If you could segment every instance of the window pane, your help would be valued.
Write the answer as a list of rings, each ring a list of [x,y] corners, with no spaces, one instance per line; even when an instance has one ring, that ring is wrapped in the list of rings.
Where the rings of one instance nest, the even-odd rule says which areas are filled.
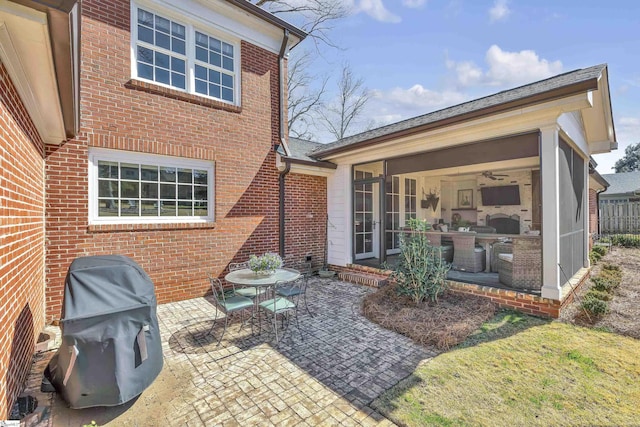
[[[169,67],[169,56],[165,54],[159,52],[155,52],[155,64],[156,66],[168,69]]]
[[[216,98],[221,98],[220,88],[219,86],[210,84],[209,87],[209,95]]]
[[[172,38],[172,51],[183,55],[185,54],[186,50],[184,41],[176,38]]]
[[[157,29],[166,33],[170,33],[170,22],[168,19],[160,17],[161,16],[156,16],[155,22],[156,24],[156,29]]]
[[[197,93],[205,94],[206,95],[208,93],[207,88],[207,83],[200,80],[196,80],[195,85],[195,89]]]
[[[226,88],[222,88],[222,99],[227,100],[225,101],[233,102],[233,91],[230,89]]]
[[[171,70],[183,74],[185,74],[185,61],[181,59],[172,57],[171,60]]]
[[[233,86],[233,79],[232,77],[228,75],[223,73],[222,76],[222,85],[228,88],[232,88]]]
[[[176,202],[174,201],[161,201],[161,205],[160,214],[162,216],[176,216]]]
[[[156,32],[155,34],[156,38],[155,45],[165,49],[170,49],[170,36],[167,35],[160,32]]]
[[[231,58],[223,57],[223,68],[224,68],[230,71],[233,71],[233,61]]]
[[[121,174],[120,178],[122,179],[135,180],[139,179],[139,165],[135,164],[131,164],[123,163],[121,165]]]
[[[221,65],[221,57],[219,54],[211,52],[209,56],[209,63],[215,66],[220,67]]]
[[[192,195],[192,191],[193,187],[190,185],[179,185],[178,188],[178,199],[185,200],[190,200],[193,198]]]
[[[99,180],[99,192],[98,197],[118,197],[118,181],[111,181]]]
[[[141,168],[141,179],[147,181],[158,181],[158,167],[156,166],[142,165]]]
[[[221,42],[218,40],[214,38],[210,37],[209,40],[209,48],[213,51],[218,53],[222,52],[221,47]]]
[[[169,71],[163,69],[157,68],[156,71],[156,81],[165,84],[170,84],[170,75]]]
[[[135,198],[139,197],[139,183],[130,181],[122,181],[120,184],[120,198]]]
[[[116,162],[98,161],[98,174],[99,178],[118,178],[118,163]]]
[[[141,78],[152,80],[153,78],[153,67],[149,65],[138,62],[138,77]]]
[[[150,64],[154,64],[153,57],[153,51],[150,49],[139,46],[138,47],[138,61]]]
[[[138,9],[138,22],[150,27],[153,27],[153,14],[142,9]]]
[[[158,216],[158,202],[156,201],[141,200],[141,215],[144,216]]]
[[[98,216],[103,217],[111,217],[119,215],[119,204],[118,200],[114,199],[108,199],[104,200],[99,200],[98,205]]]
[[[227,56],[232,57],[233,57],[233,46],[229,44],[225,43],[222,43],[222,53]]]
[[[185,83],[185,76],[181,74],[173,73],[171,75],[172,82],[172,86],[174,86],[179,88],[184,89],[186,88]]]
[[[192,216],[193,212],[193,209],[192,202],[180,201],[178,203],[178,216]]]
[[[198,65],[196,65],[195,68],[195,76],[197,79],[206,80],[207,80],[208,73],[206,68]]]
[[[157,199],[158,197],[158,185],[155,183],[142,183],[141,186],[141,196],[142,198],[146,198]]]
[[[138,36],[139,40],[153,44],[154,42],[154,35],[153,30],[150,29],[146,27],[139,25],[138,28]]]
[[[176,199],[176,186],[172,184],[161,184],[160,187],[160,197],[164,199]]]
[[[206,202],[199,202],[195,204],[194,209],[194,215],[197,216],[207,216],[208,214],[208,203]]]
[[[209,82],[213,83],[220,84],[220,81],[221,77],[219,72],[213,70],[209,70]]]
[[[208,46],[208,36],[205,35],[199,32],[196,32],[196,44],[197,46],[201,46],[207,48]]]
[[[123,200],[121,207],[121,216],[139,216],[139,200],[135,199],[130,199],[128,200]]]
[[[207,171],[205,170],[195,170],[193,171],[194,175],[194,183],[197,184],[202,184],[207,185],[208,183],[207,175]]]
[[[170,168],[162,167],[164,168],[160,168],[160,180],[164,182],[175,182],[176,180],[176,168]]]
[[[196,47],[196,58],[198,61],[207,62],[208,62],[208,53],[206,49],[200,47]]]
[[[172,23],[172,35],[179,38],[183,40],[185,39],[185,27],[182,25],[176,23]]]
[[[192,170],[190,169],[178,169],[178,182],[181,183],[192,183]]]
[[[194,189],[194,199],[197,200],[206,201],[208,198],[208,194],[207,187],[205,186],[195,186]]]

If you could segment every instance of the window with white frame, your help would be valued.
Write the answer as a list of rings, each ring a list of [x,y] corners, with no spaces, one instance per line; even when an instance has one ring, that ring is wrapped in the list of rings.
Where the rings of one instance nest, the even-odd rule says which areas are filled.
[[[236,75],[238,56],[238,49],[234,43],[195,26],[186,19],[182,20],[157,12],[146,6],[133,6],[132,18],[136,21],[132,32],[135,60],[134,77],[188,92],[213,98],[238,105],[238,84]]]
[[[89,176],[90,223],[133,223],[213,221],[214,204],[213,191],[214,166],[212,162],[164,156],[99,149],[90,149]]]

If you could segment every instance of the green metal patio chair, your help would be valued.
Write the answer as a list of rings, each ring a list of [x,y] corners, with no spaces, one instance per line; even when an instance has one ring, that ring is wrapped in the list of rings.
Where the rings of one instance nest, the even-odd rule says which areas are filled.
[[[297,313],[298,307],[296,303],[290,299],[278,295],[278,291],[286,286],[287,287],[300,287],[300,282],[275,282],[274,289],[273,298],[260,302],[259,306],[261,310],[265,311],[265,314],[271,317],[272,321],[272,325],[275,335],[276,343],[279,342],[277,319],[280,315],[283,330],[288,326],[291,316],[295,316],[296,326],[302,339],[304,340],[299,324]],[[296,294],[300,295],[301,293]]]
[[[237,295],[254,299],[260,295],[265,294],[265,289],[262,287],[253,287],[245,287],[239,288],[234,291]],[[238,263],[229,263],[229,272],[234,271],[242,269],[248,269],[249,267],[248,262],[242,262]]]
[[[221,311],[225,316],[224,328],[217,342],[217,346],[219,346],[226,331],[231,314],[238,312],[244,312],[244,310],[249,309],[253,310],[254,306],[253,299],[238,295],[235,295],[235,288],[233,294],[227,295],[226,294],[221,281],[216,277],[209,275],[208,278],[211,284],[213,296],[215,301],[216,313],[213,324],[208,334],[211,334],[216,324],[218,317],[218,312]],[[240,331],[244,325],[244,316],[242,316],[242,322],[240,326]]]
[[[309,308],[306,295],[309,277],[311,276],[312,270],[311,263],[307,262],[296,265],[293,267],[301,273],[301,277],[296,282],[284,284],[276,291],[277,295],[294,300],[297,305],[301,298],[304,303],[304,306],[309,316],[314,317]]]

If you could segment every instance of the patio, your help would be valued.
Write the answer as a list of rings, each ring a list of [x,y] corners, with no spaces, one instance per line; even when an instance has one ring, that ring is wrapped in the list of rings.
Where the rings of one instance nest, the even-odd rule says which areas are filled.
[[[41,405],[51,404],[50,424],[57,426],[78,426],[95,420],[98,425],[190,425],[393,425],[389,421],[367,406],[381,393],[412,373],[420,362],[434,357],[437,353],[417,345],[407,338],[373,324],[360,314],[360,304],[363,297],[374,289],[337,281],[313,277],[309,283],[308,293],[310,309],[317,316],[311,317],[303,310],[299,316],[304,335],[303,341],[293,325],[275,349],[268,334],[252,336],[249,326],[238,332],[237,321],[230,326],[220,346],[216,347],[214,337],[205,335],[211,326],[214,312],[210,296],[158,306],[158,316],[163,339],[164,367],[159,377],[138,399],[118,407],[71,410],[54,394],[40,393],[38,389],[42,373],[53,351],[41,355],[34,364],[26,393],[36,395]]]

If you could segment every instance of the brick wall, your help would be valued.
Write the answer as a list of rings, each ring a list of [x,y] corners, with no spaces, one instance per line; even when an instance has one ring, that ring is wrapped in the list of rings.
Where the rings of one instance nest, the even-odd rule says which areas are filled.
[[[324,237],[326,233],[327,197],[327,181],[325,177],[314,176],[291,173],[286,176],[285,205],[286,210],[285,219],[285,239],[286,255],[293,254],[302,261],[306,255],[311,255],[312,269],[318,269],[324,265]]]
[[[0,215],[1,219],[0,250],[0,337],[0,420],[6,419],[15,398],[19,394],[30,368],[36,337],[44,325],[44,185],[43,144],[3,65],[0,61],[0,158],[2,166],[0,170]]]
[[[46,162],[47,184],[47,315],[50,320],[60,316],[65,274],[71,261],[78,256],[115,253],[130,256],[144,268],[154,281],[159,303],[201,296],[210,290],[205,275],[209,271],[221,276],[229,262],[246,260],[249,255],[278,250],[278,179],[273,148],[279,137],[278,56],[244,41],[241,45],[241,108],[130,80],[129,1],[83,1],[81,92],[81,132],[78,138],[48,152]],[[90,146],[177,156],[215,161],[215,224],[200,225],[88,226],[87,153]]]

